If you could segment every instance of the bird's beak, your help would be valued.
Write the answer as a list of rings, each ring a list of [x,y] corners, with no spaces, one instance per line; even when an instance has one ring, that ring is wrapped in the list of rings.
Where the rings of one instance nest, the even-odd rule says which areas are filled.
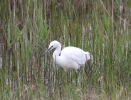
[[[52,49],[52,46],[46,50],[41,56],[42,57],[48,52]]]

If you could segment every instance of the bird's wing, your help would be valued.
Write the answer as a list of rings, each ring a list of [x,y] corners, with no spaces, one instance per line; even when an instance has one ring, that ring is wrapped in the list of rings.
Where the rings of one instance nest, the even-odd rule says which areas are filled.
[[[84,60],[79,57],[75,55],[71,55],[71,59],[80,65],[84,65],[85,63],[85,61],[82,61]]]
[[[80,65],[81,65],[85,64],[86,60],[86,56],[85,52],[81,49],[74,47],[67,47],[63,49],[61,53],[61,55],[62,55],[66,56],[69,60],[73,60],[74,61]]]

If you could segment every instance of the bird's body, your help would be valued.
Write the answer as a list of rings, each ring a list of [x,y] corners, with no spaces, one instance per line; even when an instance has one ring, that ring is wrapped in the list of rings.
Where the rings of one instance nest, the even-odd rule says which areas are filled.
[[[85,54],[87,53],[85,52],[81,49],[74,47],[65,47],[61,52],[60,57],[59,55],[55,55],[55,53],[52,54],[54,55],[53,58],[56,63],[57,64],[64,68],[65,69],[76,69],[76,70],[80,68],[80,66],[84,65],[86,62],[86,61],[90,59],[87,55],[89,53]]]
[[[89,52],[86,52],[79,48],[70,46],[69,47],[65,47],[61,52],[61,44],[57,41],[52,41],[49,46],[48,50],[45,52],[47,52],[52,49],[55,48],[55,50],[53,54],[53,58],[56,64],[57,64],[66,70],[67,69],[74,69],[76,70],[80,68],[80,66],[84,65],[86,62],[86,61],[90,59],[90,55]]]

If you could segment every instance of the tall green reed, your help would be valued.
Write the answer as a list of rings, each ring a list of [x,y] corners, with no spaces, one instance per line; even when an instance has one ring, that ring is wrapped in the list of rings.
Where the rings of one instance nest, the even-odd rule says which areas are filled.
[[[124,25],[124,18],[129,20],[129,17],[124,17],[116,11],[120,5],[116,0],[110,2],[98,0],[99,1],[73,1],[75,2],[69,0],[65,1],[59,1],[55,0],[49,1],[33,1],[27,0],[22,3],[14,0],[9,2],[7,8],[13,7],[13,10],[9,10],[6,14],[7,19],[5,35],[5,59],[3,63],[3,69],[0,74],[1,78],[0,80],[1,84],[0,92],[2,95],[1,99],[6,99],[11,98],[16,99],[20,98],[25,99],[38,99],[40,98],[57,100],[60,99],[86,99],[93,95],[97,98],[106,98],[115,99],[121,97],[129,98],[130,89],[127,87],[130,87],[130,49],[130,37],[131,39],[130,30],[130,25],[126,23]],[[81,68],[79,74],[74,71],[63,72],[64,70],[52,62],[52,52],[47,54],[44,58],[40,58],[41,55],[48,46],[49,43],[55,39],[61,42],[63,47],[70,45],[78,47],[90,52],[94,58],[85,65],[86,66]],[[123,19],[123,24],[119,21],[121,16]],[[123,94],[117,96],[117,92],[119,95],[121,90]],[[127,7],[131,4],[124,3]],[[115,14],[120,15],[117,18]],[[92,93],[96,90],[95,94]],[[4,4],[6,5],[8,1]],[[19,9],[19,4],[21,5]]]

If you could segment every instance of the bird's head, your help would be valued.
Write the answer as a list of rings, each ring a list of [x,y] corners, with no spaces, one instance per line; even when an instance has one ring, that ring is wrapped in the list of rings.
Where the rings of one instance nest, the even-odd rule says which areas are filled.
[[[43,53],[41,57],[43,57],[45,54],[53,49],[60,47],[61,44],[57,41],[55,40],[51,42],[47,50]]]
[[[58,48],[60,44],[58,41],[55,40],[51,42],[48,48],[49,49],[51,50],[55,48]]]

